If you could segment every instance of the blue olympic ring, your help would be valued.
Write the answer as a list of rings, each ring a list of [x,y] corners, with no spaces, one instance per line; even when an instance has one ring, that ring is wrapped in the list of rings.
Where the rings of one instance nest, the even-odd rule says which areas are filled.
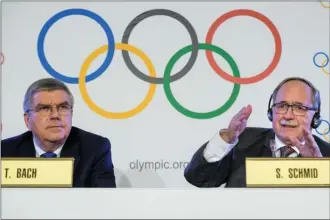
[[[313,61],[315,65],[316,66],[320,68],[322,68],[322,66],[323,65],[318,65],[315,60],[315,59],[317,55],[321,55],[321,54],[325,56],[327,60],[325,65],[323,67],[326,67],[327,66],[329,62],[329,58],[327,54],[323,52],[319,52],[315,54],[313,58]]]
[[[323,133],[319,132],[316,128],[315,130],[318,134],[322,136],[325,135],[329,134],[330,132],[330,122],[329,122],[325,120],[321,120],[321,121],[326,123],[327,124],[329,129],[328,130],[325,134],[322,132]]]
[[[87,76],[86,77],[86,82],[92,81],[101,75],[107,69],[111,62],[113,58],[115,49],[115,42],[113,33],[111,29],[107,23],[103,18],[91,11],[83,9],[70,9],[62,11],[56,14],[47,21],[42,28],[39,35],[37,44],[37,48],[40,61],[42,65],[49,74],[54,77],[64,82],[74,84],[78,84],[78,77],[70,77],[63,75],[55,70],[48,62],[45,56],[44,49],[44,43],[45,37],[48,31],[54,23],[67,16],[74,15],[82,15],[90,18],[97,22],[104,30],[107,37],[109,48],[107,52],[106,57],[104,61],[100,67],[94,72]]]

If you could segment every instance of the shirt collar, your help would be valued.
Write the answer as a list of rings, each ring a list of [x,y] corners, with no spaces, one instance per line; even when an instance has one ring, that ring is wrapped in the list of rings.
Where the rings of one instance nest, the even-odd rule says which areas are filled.
[[[286,145],[275,135],[275,143],[274,150],[276,151],[282,147]],[[292,148],[296,151],[299,156],[300,152],[298,148],[294,146]],[[304,143],[303,141],[302,143]]]
[[[38,146],[35,140],[35,138],[33,138],[33,141],[36,153],[36,156],[39,157],[43,154],[46,153],[43,149],[42,151],[42,148]],[[56,151],[53,152],[58,156],[56,157],[59,157],[61,152],[64,145],[65,144],[61,145]]]

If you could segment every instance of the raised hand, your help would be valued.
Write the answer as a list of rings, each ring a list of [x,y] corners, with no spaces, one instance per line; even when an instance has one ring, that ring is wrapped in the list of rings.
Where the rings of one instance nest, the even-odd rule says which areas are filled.
[[[243,132],[246,127],[247,123],[247,121],[252,112],[252,106],[250,105],[243,107],[232,119],[229,125],[227,130],[221,134],[220,135],[226,142],[231,143],[235,142],[240,134]]]
[[[322,153],[321,153],[319,148],[315,140],[310,131],[307,130],[309,129],[303,128],[303,131],[304,143],[299,142],[299,140],[295,137],[290,137],[290,140],[292,145],[297,147],[300,152],[300,155],[303,157],[323,157]]]

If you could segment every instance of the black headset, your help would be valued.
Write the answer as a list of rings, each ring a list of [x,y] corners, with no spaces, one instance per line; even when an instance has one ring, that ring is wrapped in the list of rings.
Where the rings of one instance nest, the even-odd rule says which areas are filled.
[[[284,80],[278,85],[272,94],[269,100],[268,107],[267,115],[269,120],[272,121],[273,119],[273,115],[271,103],[273,98],[274,92],[279,90],[280,87],[285,83],[292,80],[297,80],[306,83],[313,91],[315,100],[318,104],[317,110],[314,115],[311,123],[311,127],[314,129],[318,128],[322,122],[322,119],[320,114],[321,110],[321,105],[320,94],[318,90],[312,85],[312,83],[302,78],[296,77],[292,77]]]

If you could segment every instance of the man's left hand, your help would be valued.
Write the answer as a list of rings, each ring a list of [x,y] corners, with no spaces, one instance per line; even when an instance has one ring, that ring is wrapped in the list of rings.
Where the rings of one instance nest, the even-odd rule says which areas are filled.
[[[304,144],[300,143],[297,138],[293,137],[290,138],[292,145],[297,147],[300,152],[300,155],[303,157],[323,157],[322,153],[321,153],[319,148],[312,134],[305,128],[303,128],[303,135],[305,142]]]

